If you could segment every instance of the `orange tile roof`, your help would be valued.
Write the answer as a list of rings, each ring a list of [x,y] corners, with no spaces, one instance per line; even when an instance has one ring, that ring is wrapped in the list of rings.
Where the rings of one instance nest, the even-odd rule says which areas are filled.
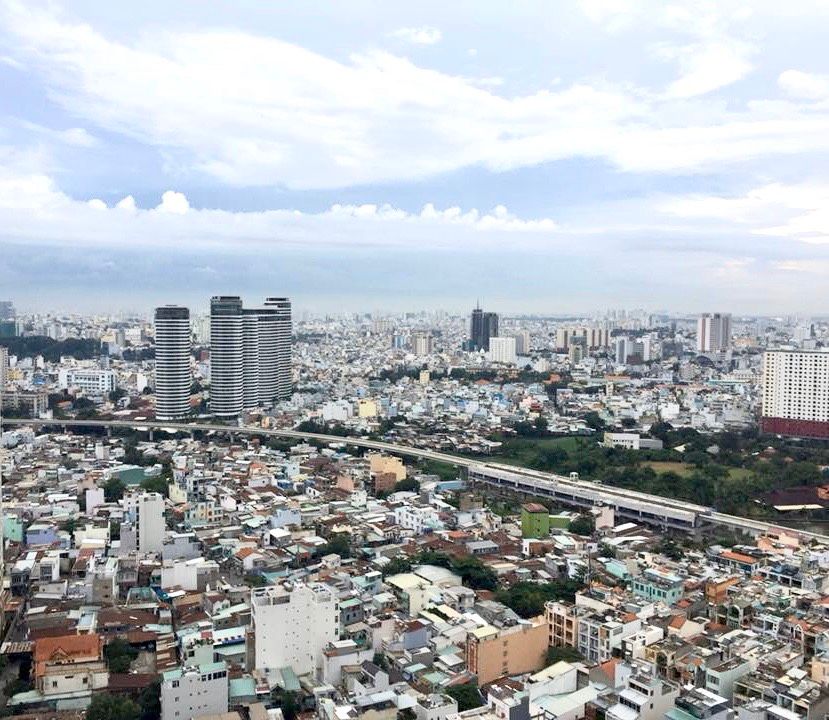
[[[82,635],[66,635],[54,637],[46,637],[36,640],[34,656],[35,664],[35,674],[37,678],[45,672],[46,666],[55,657],[75,659],[82,661],[90,658],[101,659],[101,637],[96,634],[84,634]]]

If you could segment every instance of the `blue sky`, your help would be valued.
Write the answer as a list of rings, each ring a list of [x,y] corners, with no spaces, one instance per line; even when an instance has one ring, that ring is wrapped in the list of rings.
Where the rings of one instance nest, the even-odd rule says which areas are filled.
[[[27,309],[142,309],[171,301],[203,307],[212,293],[290,294],[299,307],[322,312],[427,308],[465,309],[478,298],[502,312],[565,313],[632,305],[689,312],[717,309],[743,313],[825,313],[829,291],[829,62],[824,49],[829,7],[825,2],[637,2],[626,0],[552,2],[245,2],[41,3],[0,1],[0,292]]]

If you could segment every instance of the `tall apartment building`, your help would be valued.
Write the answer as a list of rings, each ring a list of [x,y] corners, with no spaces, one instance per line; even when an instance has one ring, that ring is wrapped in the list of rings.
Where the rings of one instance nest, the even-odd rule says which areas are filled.
[[[599,349],[608,347],[610,344],[610,331],[609,326],[576,327],[570,327],[558,328],[556,332],[556,348],[559,350],[568,350],[573,343],[579,343],[584,345],[586,349]]]
[[[510,364],[516,364],[517,360],[515,337],[492,337],[489,341],[490,346],[489,353],[489,358],[491,362]]]
[[[156,417],[160,419],[181,419],[190,413],[190,391],[192,382],[191,361],[191,338],[190,315],[188,308],[175,306],[166,306],[155,309],[155,373]]]
[[[719,313],[704,313],[698,318],[697,327],[697,352],[702,353],[718,353],[729,349],[731,345],[732,329],[731,315]]]
[[[761,421],[761,428],[763,432],[802,437],[829,438],[829,352],[798,350],[770,350],[764,353],[763,372],[763,391]]]
[[[513,626],[499,630],[491,626],[487,626],[468,633],[465,647],[466,664],[469,671],[477,675],[478,682],[482,685],[487,684],[500,677],[533,672],[544,667],[546,654],[548,647],[548,625],[540,616],[527,623]]]
[[[210,337],[211,341],[210,362],[210,409],[213,414],[222,417],[234,417],[242,414],[243,408],[243,311],[241,298],[237,296],[214,296],[211,300],[210,319]]]
[[[229,684],[227,666],[224,661],[192,666],[179,667],[163,673],[160,692],[161,720],[189,720],[196,717],[207,716],[221,716],[227,713],[229,698]]]
[[[0,302],[0,321],[7,321],[14,320],[16,316],[15,308],[12,301],[4,300]]]
[[[2,392],[8,379],[9,356],[7,347],[0,346],[0,392]]]
[[[262,308],[244,308],[239,296],[218,296],[211,299],[211,410],[216,416],[237,417],[242,411],[263,405],[268,406],[279,400],[289,398],[291,391],[291,304],[287,298],[268,297]]]
[[[255,647],[255,668],[261,670],[282,668],[290,666],[297,675],[315,674],[322,666],[324,650],[329,642],[337,641],[339,630],[339,603],[336,591],[324,584],[316,583],[311,585],[301,584],[270,586],[254,590],[251,597],[251,618]]]
[[[417,356],[424,356],[429,355],[433,352],[434,342],[433,338],[430,333],[422,332],[413,334],[412,339],[412,351]]]
[[[522,330],[515,333],[514,336],[516,344],[516,353],[520,356],[524,356],[529,355],[531,347],[531,341],[529,332],[525,330]]]
[[[484,312],[480,307],[476,307],[472,312],[470,324],[470,350],[477,351],[483,350],[487,352],[490,348],[490,338],[498,336],[499,319],[497,313],[489,312]]]
[[[122,541],[126,541],[127,536],[132,538],[134,532],[135,548],[140,553],[161,552],[165,534],[164,507],[164,497],[157,493],[139,492],[135,491],[124,495],[123,501],[125,522],[122,526]]]

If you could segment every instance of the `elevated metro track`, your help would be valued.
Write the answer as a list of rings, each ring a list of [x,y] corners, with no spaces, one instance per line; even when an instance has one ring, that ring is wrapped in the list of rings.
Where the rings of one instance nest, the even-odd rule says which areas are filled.
[[[119,428],[144,431],[227,433],[233,435],[255,435],[337,443],[405,456],[437,461],[465,468],[470,481],[504,490],[550,499],[567,506],[585,508],[601,505],[613,507],[619,517],[660,529],[696,532],[713,525],[741,531],[752,535],[785,532],[805,540],[829,544],[829,536],[718,512],[710,507],[584,480],[507,465],[477,460],[435,451],[356,437],[345,437],[292,430],[195,423],[176,423],[154,420],[125,420],[3,419],[3,425],[42,427],[42,426]]]

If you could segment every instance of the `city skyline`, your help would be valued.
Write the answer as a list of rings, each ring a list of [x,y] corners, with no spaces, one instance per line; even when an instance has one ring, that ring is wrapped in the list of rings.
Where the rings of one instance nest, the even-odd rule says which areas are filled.
[[[94,3],[26,4],[10,1],[0,5],[0,78],[9,98],[0,123],[0,284],[21,306],[41,310],[68,302],[80,310],[186,304],[219,290],[261,296],[277,286],[298,305],[319,310],[450,306],[459,310],[486,288],[488,303],[503,312],[571,312],[617,304],[675,306],[690,313],[721,306],[735,313],[817,313],[825,307],[829,292],[819,281],[829,267],[825,207],[829,184],[821,162],[829,150],[829,67],[821,50],[828,9],[817,4],[690,4],[581,2],[565,6],[531,2],[520,10],[477,6],[459,6],[355,3],[346,7],[248,4],[200,7],[198,16],[153,1],[125,12]]]

